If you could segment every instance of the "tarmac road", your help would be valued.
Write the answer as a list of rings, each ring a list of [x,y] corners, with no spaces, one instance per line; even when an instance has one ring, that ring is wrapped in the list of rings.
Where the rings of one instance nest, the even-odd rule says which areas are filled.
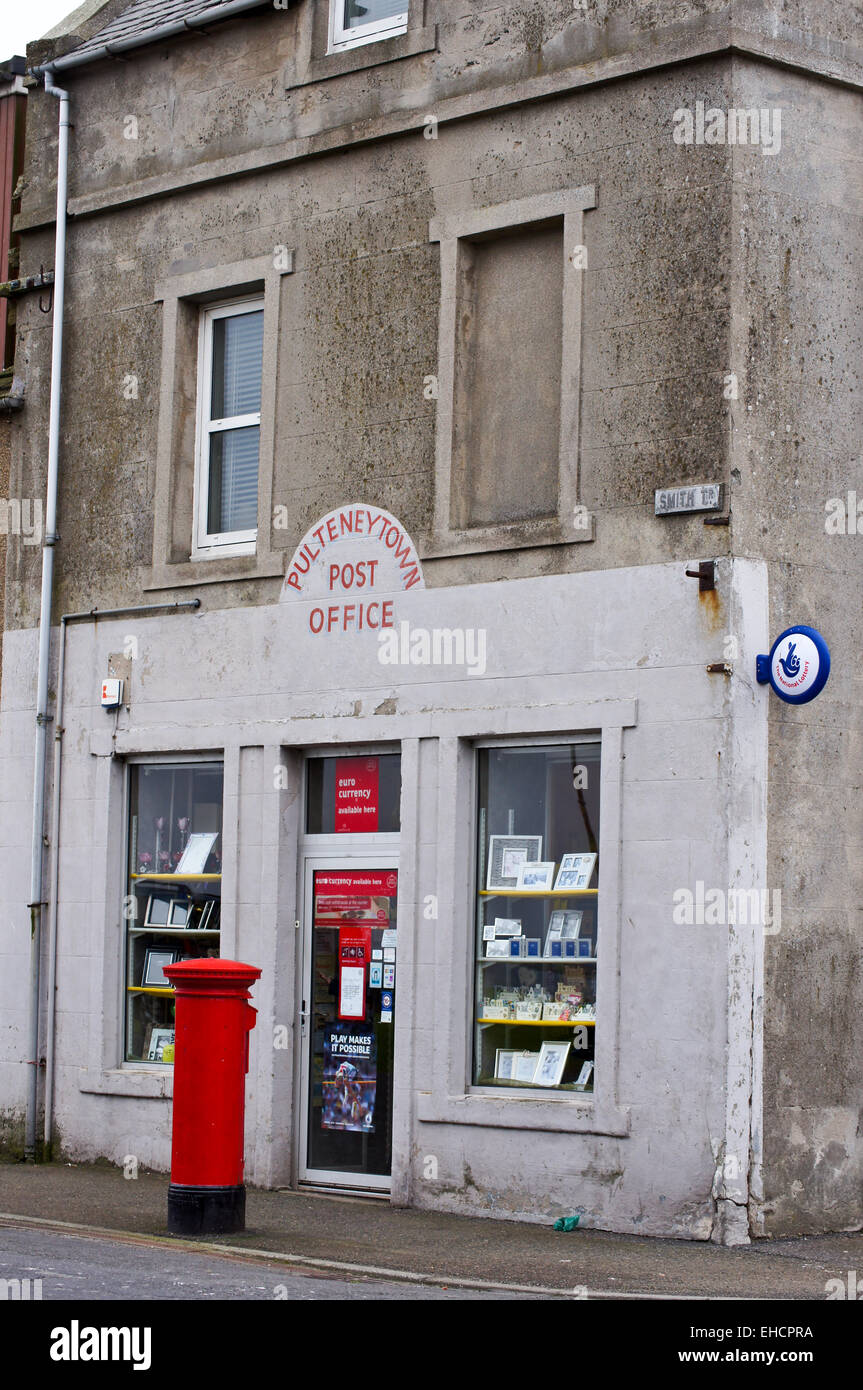
[[[162,1242],[154,1245],[57,1232],[46,1228],[0,1225],[0,1302],[4,1301],[2,1280],[20,1280],[41,1281],[41,1301],[188,1301],[213,1300],[253,1301],[398,1300],[527,1299],[531,1295],[460,1289],[408,1282],[393,1282],[315,1273],[299,1273],[276,1263],[270,1264],[204,1251],[170,1250]]]

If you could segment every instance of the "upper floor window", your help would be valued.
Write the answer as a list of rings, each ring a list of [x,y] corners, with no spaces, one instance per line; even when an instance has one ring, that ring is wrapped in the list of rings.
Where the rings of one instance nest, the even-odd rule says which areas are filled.
[[[259,297],[206,308],[202,311],[198,383],[198,415],[193,559],[228,554],[254,553],[257,533],[259,449],[263,344],[263,299]]]
[[[364,4],[356,0],[331,0],[330,11],[330,51],[338,51],[406,32],[408,20],[408,0],[364,0]]]

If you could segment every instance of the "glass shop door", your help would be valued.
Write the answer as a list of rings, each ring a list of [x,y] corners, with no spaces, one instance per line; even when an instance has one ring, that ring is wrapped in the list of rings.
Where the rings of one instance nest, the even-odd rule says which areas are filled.
[[[302,1057],[301,1096],[300,1181],[308,1184],[389,1191],[391,1169],[397,919],[398,860],[391,850],[362,851],[355,838],[347,854],[307,856],[304,867],[303,941],[303,982],[300,1014]]]

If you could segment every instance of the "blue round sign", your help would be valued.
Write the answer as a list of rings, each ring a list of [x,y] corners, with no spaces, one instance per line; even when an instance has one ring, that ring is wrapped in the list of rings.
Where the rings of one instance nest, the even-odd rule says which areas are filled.
[[[793,704],[807,703],[816,697],[825,686],[830,672],[830,654],[825,640],[816,629],[804,625],[797,625],[784,631],[773,644],[769,657],[760,657],[756,660],[759,683],[769,682],[775,694],[785,702]]]

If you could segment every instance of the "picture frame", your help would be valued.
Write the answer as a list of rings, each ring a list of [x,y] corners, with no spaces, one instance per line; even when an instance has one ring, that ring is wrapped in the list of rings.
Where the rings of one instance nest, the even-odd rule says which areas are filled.
[[[514,1072],[515,1060],[518,1055],[517,1051],[510,1049],[496,1049],[494,1078],[500,1080],[514,1080]]]
[[[586,1060],[583,1064],[578,1077],[574,1085],[575,1090],[584,1090],[591,1078],[594,1068],[594,1060]]]
[[[598,857],[596,853],[579,854],[575,853],[563,854],[554,890],[563,889],[569,889],[582,892],[588,888]]]
[[[551,914],[543,948],[543,958],[547,959],[559,957],[563,955],[562,937],[565,915],[564,911],[556,911]]]
[[[150,927],[168,927],[175,894],[171,892],[157,892],[149,895],[145,914],[144,925]]]
[[[520,937],[522,933],[522,919],[504,918],[496,917],[492,923],[493,931],[492,939],[508,937]]]
[[[175,1042],[175,1029],[171,1027],[154,1027],[151,1031],[146,1046],[146,1060],[152,1062],[164,1062],[163,1051],[166,1046],[173,1046]]]
[[[579,936],[582,922],[584,915],[584,911],[564,911],[561,935],[561,939],[565,941],[571,941],[576,940]]]
[[[218,838],[218,832],[197,832],[190,834],[182,855],[174,871],[175,875],[196,875],[204,873],[206,864]]]
[[[542,836],[490,835],[486,887],[488,891],[513,889],[517,888],[518,872],[521,864],[539,862],[542,844]]]
[[[570,1041],[560,1042],[543,1042],[536,1067],[534,1078],[534,1084],[546,1087],[559,1086],[562,1077],[571,1045]]]
[[[519,866],[516,888],[528,891],[551,891],[554,878],[555,865],[554,861],[526,861]]]
[[[533,1082],[540,1053],[527,1051],[517,1052],[514,1060],[512,1080],[527,1083]]]
[[[495,940],[489,941],[485,943],[485,959],[488,960],[510,959],[510,939],[506,938],[499,941]]]
[[[213,914],[215,899],[209,899],[202,905],[198,925],[198,930],[210,930],[210,922]]]
[[[578,957],[582,959],[590,959],[594,956],[592,938],[586,937],[580,937],[577,942],[578,950]]]
[[[157,987],[170,988],[169,982],[164,975],[164,967],[176,962],[177,952],[172,949],[158,948],[150,948],[146,949],[141,983],[142,987]]]
[[[191,897],[177,897],[172,899],[167,926],[175,928],[190,928],[193,912],[193,903]]]

